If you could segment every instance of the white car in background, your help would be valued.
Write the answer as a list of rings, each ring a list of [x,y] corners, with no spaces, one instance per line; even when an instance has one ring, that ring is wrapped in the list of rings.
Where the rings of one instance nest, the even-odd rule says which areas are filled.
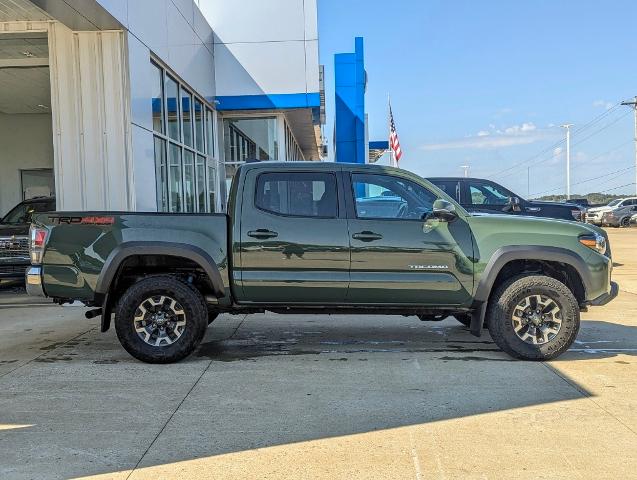
[[[600,207],[596,207],[588,209],[586,215],[586,222],[594,224],[600,226],[602,223],[603,214],[611,211],[616,209],[634,205],[637,205],[637,197],[630,197],[628,198],[620,199],[616,199],[610,202],[608,205]]]

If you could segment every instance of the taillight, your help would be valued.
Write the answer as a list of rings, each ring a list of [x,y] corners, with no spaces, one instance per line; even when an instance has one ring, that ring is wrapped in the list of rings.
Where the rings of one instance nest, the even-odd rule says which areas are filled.
[[[31,264],[36,265],[41,264],[47,237],[47,230],[32,225],[30,231],[30,250]]]

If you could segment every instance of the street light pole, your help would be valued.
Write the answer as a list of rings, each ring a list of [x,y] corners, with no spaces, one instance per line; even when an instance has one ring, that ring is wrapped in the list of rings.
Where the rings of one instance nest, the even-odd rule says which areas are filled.
[[[467,178],[468,178],[468,175],[470,166],[466,165],[460,167],[464,169],[464,177]]]
[[[570,168],[570,128],[574,124],[564,124],[560,126],[566,130],[566,199],[570,201],[571,193]]]
[[[637,95],[633,101],[628,102],[622,102],[622,105],[632,106],[634,111],[634,119],[635,131],[634,135],[635,145],[635,191],[637,196]]]

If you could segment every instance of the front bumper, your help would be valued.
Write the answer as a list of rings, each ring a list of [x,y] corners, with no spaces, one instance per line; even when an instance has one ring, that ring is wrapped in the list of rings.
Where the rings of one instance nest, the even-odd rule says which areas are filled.
[[[619,290],[619,285],[615,282],[611,282],[611,286],[610,291],[598,297],[589,303],[593,306],[603,306],[609,303],[618,296]]]
[[[40,297],[44,297],[46,296],[44,292],[42,278],[42,268],[39,266],[31,266],[27,271],[25,275],[25,281],[27,294],[30,296]]]

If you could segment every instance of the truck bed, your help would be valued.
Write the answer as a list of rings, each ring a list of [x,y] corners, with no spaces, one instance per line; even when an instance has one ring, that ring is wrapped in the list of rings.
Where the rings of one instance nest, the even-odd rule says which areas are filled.
[[[193,256],[205,259],[215,266],[225,289],[229,289],[228,276],[228,216],[224,214],[185,214],[110,212],[57,212],[35,216],[34,223],[47,229],[48,233],[47,247],[43,263],[43,276],[47,297],[70,298],[93,303],[99,295],[107,291],[108,276],[114,274],[108,266],[117,264],[122,255],[160,255],[164,252],[180,250],[187,259]]]

